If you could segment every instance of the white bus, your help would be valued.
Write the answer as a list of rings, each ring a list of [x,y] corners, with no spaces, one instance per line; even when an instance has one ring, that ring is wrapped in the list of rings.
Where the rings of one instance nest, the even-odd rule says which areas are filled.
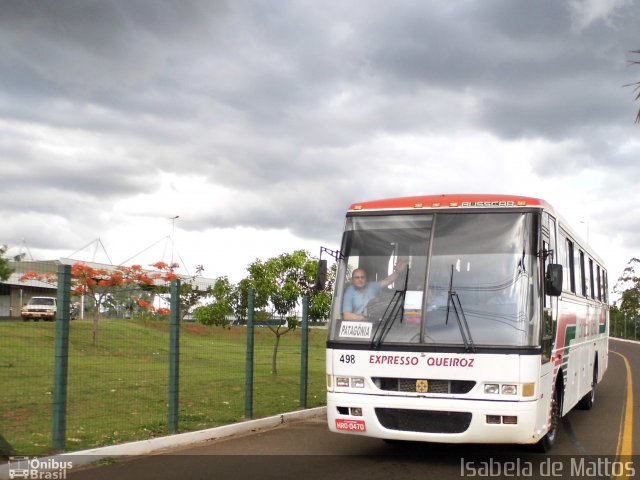
[[[580,239],[543,199],[504,195],[469,195],[465,194],[400,198],[356,203],[349,208],[340,252],[335,252],[338,267],[326,353],[328,425],[333,431],[385,439],[453,443],[499,443],[534,444],[545,452],[553,445],[561,417],[576,406],[590,410],[595,399],[595,388],[608,366],[608,336],[607,273],[602,260]]]

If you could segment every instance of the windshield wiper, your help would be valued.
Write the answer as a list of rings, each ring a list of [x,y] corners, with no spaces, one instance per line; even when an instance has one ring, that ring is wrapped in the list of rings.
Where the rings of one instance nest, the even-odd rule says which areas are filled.
[[[385,310],[377,327],[374,332],[370,346],[373,349],[378,349],[380,345],[384,340],[391,329],[396,319],[402,317],[404,313],[404,301],[406,294],[408,282],[409,267],[407,265],[401,287],[396,287],[392,298]]]
[[[464,311],[458,295],[453,289],[453,278],[454,266],[452,263],[451,268],[451,272],[449,285],[447,307],[445,324],[448,324],[449,315],[452,305],[454,311],[462,338],[465,346],[465,350],[468,351],[475,352],[475,347]]]

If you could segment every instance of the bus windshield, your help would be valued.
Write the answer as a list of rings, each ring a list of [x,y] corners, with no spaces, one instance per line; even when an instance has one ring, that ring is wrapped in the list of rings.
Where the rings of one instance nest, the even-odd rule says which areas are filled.
[[[513,347],[540,346],[540,332],[537,249],[538,212],[511,212],[505,213],[473,212],[423,214],[419,215],[373,215],[348,217],[342,247],[343,258],[339,262],[329,336],[330,342],[367,343],[373,348],[391,344],[422,344],[463,347],[469,351],[482,346]]]

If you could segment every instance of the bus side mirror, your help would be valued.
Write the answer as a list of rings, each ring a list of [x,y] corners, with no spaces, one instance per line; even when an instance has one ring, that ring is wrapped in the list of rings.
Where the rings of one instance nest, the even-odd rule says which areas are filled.
[[[314,288],[319,291],[325,290],[327,279],[327,274],[328,270],[327,265],[327,261],[322,259],[318,261],[318,266],[316,274],[315,284]]]
[[[550,296],[558,296],[562,293],[563,273],[563,269],[562,265],[558,264],[548,264],[545,279],[545,286],[546,294]]]

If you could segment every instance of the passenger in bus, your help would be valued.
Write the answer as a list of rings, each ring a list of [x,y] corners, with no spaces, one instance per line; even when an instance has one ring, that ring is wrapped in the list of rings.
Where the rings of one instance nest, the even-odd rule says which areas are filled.
[[[399,261],[393,273],[387,277],[377,282],[368,282],[366,271],[362,268],[355,269],[352,273],[352,280],[343,297],[343,320],[366,320],[366,311],[368,303],[378,295],[383,287],[387,286],[394,282],[405,269],[407,265],[406,261]]]

